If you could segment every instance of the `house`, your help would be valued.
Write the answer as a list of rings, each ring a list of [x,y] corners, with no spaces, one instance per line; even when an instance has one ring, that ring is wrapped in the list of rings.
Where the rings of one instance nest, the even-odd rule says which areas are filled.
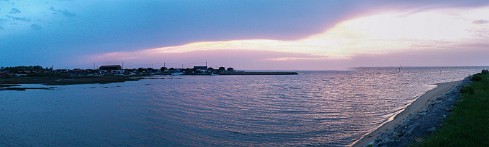
[[[13,75],[16,77],[25,77],[29,75],[27,74],[21,73],[17,73]]]
[[[191,70],[192,72],[193,73],[206,73],[207,71],[207,66],[193,66],[195,67]]]
[[[192,69],[197,70],[206,71],[207,70],[207,66],[194,66],[194,68]]]
[[[11,75],[10,74],[6,72],[0,71],[0,78],[5,77],[10,77]]]
[[[102,65],[104,66],[100,66],[99,69],[101,73],[103,73],[108,74],[106,73],[113,74],[123,74],[124,72],[124,71],[120,65]]]
[[[119,65],[102,65],[104,66],[100,66],[99,69],[100,70],[112,71],[113,70],[120,70],[123,68]]]
[[[61,73],[66,73],[70,70],[66,69],[57,69],[53,71],[56,71],[54,72]]]

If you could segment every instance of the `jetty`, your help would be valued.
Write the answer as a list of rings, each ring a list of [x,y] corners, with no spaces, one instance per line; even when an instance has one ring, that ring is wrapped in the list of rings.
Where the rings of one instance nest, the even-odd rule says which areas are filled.
[[[231,72],[217,73],[220,75],[295,75],[299,74],[296,72],[248,72],[242,71],[244,72]]]

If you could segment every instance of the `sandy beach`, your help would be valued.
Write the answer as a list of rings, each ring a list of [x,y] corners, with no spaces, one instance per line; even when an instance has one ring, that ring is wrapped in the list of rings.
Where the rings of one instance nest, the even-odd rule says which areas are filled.
[[[453,81],[455,82],[450,82],[435,84],[438,86],[433,89],[428,91],[416,100],[403,111],[397,115],[395,117],[392,121],[385,123],[374,131],[366,135],[361,139],[357,141],[352,145],[356,147],[359,146],[363,147],[370,144],[376,146],[377,140],[383,140],[378,138],[383,134],[392,133],[392,131],[404,124],[406,124],[408,119],[415,114],[425,110],[431,105],[436,102],[441,102],[436,100],[453,90],[453,88],[461,83],[463,81]],[[406,126],[402,127],[406,129]]]

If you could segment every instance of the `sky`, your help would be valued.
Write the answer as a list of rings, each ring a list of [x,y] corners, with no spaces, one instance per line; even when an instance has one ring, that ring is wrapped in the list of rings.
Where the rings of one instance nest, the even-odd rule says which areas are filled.
[[[0,0],[0,66],[35,65],[58,68],[90,68],[107,64],[124,64],[126,68],[149,67],[158,68],[164,65],[168,67],[190,67],[207,64],[212,67],[223,66],[246,70],[344,70],[352,67],[377,66],[489,66],[489,0],[408,0],[309,0],[305,1],[293,0],[124,0]]]

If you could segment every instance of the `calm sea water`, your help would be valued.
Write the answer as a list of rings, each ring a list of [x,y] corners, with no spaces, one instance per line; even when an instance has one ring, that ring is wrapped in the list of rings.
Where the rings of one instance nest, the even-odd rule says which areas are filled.
[[[282,76],[181,76],[177,77],[165,76],[157,77],[162,79],[149,79],[122,83],[57,86],[52,90],[0,91],[0,145],[5,146],[216,146],[292,146],[315,145],[341,146],[348,145],[379,126],[408,105],[425,92],[433,88],[436,83],[460,80],[471,74],[479,72],[481,67],[446,68],[404,68],[401,72],[396,68],[363,68],[351,71],[302,72],[298,75]],[[23,85],[29,87],[38,87],[43,85]]]

